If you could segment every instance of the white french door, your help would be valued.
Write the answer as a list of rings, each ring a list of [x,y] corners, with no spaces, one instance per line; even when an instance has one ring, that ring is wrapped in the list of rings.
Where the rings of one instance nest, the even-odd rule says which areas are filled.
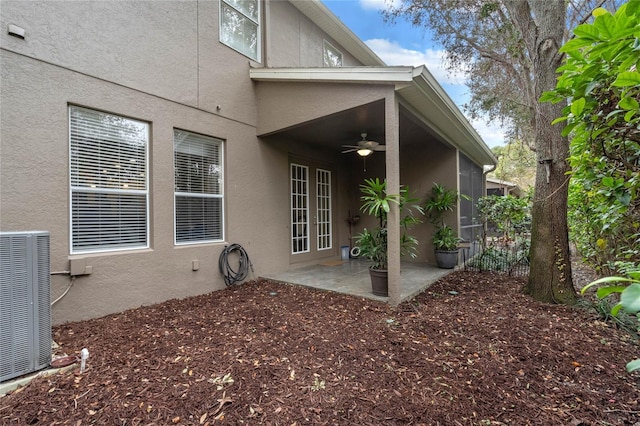
[[[328,256],[334,253],[333,238],[333,192],[332,171],[308,164],[290,163],[291,236],[291,254],[294,260],[310,260]]]

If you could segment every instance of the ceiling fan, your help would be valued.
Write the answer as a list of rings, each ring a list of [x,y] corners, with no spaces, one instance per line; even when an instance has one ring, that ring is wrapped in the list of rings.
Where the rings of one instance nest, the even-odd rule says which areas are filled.
[[[343,153],[356,152],[361,156],[365,157],[369,155],[375,151],[386,151],[386,145],[382,145],[377,142],[366,139],[368,133],[361,133],[362,140],[358,141],[358,145],[342,145],[343,148],[349,148],[341,152]]]

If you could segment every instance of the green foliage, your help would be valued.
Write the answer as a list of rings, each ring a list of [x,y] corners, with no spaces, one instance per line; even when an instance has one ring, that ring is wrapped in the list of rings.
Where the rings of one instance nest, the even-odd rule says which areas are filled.
[[[435,250],[442,251],[453,251],[457,250],[460,239],[453,230],[450,226],[444,225],[445,226],[438,227],[434,233],[432,240]]]
[[[422,214],[422,208],[416,204],[418,199],[409,197],[409,191],[407,187],[400,187],[400,194],[386,194],[386,181],[382,181],[378,178],[366,179],[364,184],[360,185],[362,206],[360,210],[364,213],[374,216],[378,221],[378,227],[371,230],[365,228],[362,233],[356,236],[356,243],[360,250],[360,254],[372,262],[371,269],[387,270],[388,258],[387,219],[392,203],[398,204],[401,215],[400,222],[402,230],[400,241],[401,255],[408,255],[414,259],[417,255],[417,248],[418,242],[415,237],[408,235],[407,231],[414,225],[421,222],[414,214],[414,210]]]
[[[620,294],[620,300],[611,309],[611,315],[617,316],[622,309],[629,314],[637,315],[640,310],[640,268],[637,267],[626,271],[626,276],[611,276],[602,278],[595,281],[582,288],[581,293],[583,294],[590,288],[601,284],[622,283],[624,284],[610,285],[598,288],[596,294],[599,299],[603,299],[615,294]],[[631,361],[626,365],[629,372],[640,369],[640,359]]]
[[[445,223],[445,215],[449,212],[454,211],[460,196],[468,200],[468,197],[464,195],[459,196],[457,190],[449,189],[440,184],[434,183],[431,194],[423,203],[422,208],[430,223],[434,225],[435,229],[432,238],[432,242],[436,251],[453,251],[457,250],[460,239],[455,233],[453,229]]]
[[[458,194],[456,190],[448,189],[444,186],[440,184],[434,183],[430,197],[427,198],[423,204],[423,209],[429,220],[434,225],[445,226],[444,217],[447,212],[453,212],[458,200]]]
[[[483,233],[480,238],[482,249],[480,254],[476,256],[469,262],[469,266],[482,271],[486,270],[508,272],[508,273],[528,271],[530,259],[530,240],[529,235],[531,219],[530,215],[531,207],[531,198],[520,198],[509,195],[505,196],[493,196],[481,197],[478,201],[477,206],[483,226]],[[502,234],[499,238],[487,231],[491,229],[496,229]]]
[[[581,253],[596,267],[605,272],[615,270],[612,266],[616,261],[640,262],[640,71],[640,0],[633,0],[621,6],[614,15],[599,7],[593,13],[594,23],[580,25],[574,31],[575,37],[560,49],[567,55],[566,63],[559,69],[562,74],[554,91],[545,93],[540,100],[544,102],[560,102],[568,98],[570,103],[554,123],[565,123],[563,134],[572,136],[569,161],[573,170],[569,191],[569,221],[572,237]]]
[[[492,147],[491,149],[498,162],[496,169],[488,174],[488,177],[509,181],[518,184],[522,190],[526,191],[534,186],[537,161],[535,152],[530,149],[524,142],[517,140],[501,146]]]
[[[480,198],[477,203],[477,207],[484,224],[493,224],[503,234],[503,238],[507,241],[514,240],[516,235],[520,231],[525,230],[530,222],[530,200],[525,198],[520,198],[509,195],[505,196],[497,196],[493,195]]]
[[[515,272],[528,273],[530,245],[529,240],[521,239],[512,244],[506,245],[494,243],[490,243],[479,255],[475,256],[469,261],[468,266],[481,271],[490,271],[507,272],[511,274]]]

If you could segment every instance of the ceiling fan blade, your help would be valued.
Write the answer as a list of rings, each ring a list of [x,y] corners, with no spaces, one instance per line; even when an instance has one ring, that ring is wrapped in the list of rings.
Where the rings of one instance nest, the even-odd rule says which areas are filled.
[[[372,150],[377,151],[386,151],[386,145],[378,145],[374,147],[373,146]]]
[[[361,146],[347,145],[346,144],[341,146],[344,148],[350,148],[357,149],[361,148]]]
[[[341,152],[341,153],[345,154],[344,153],[354,152],[358,150],[360,148],[352,148],[345,150]]]

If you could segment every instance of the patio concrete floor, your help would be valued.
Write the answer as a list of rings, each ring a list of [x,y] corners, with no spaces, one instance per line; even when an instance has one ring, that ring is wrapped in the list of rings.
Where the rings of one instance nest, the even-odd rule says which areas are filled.
[[[362,260],[351,259],[346,261],[329,261],[280,273],[268,275],[263,277],[270,280],[332,291],[371,299],[386,302],[389,298],[372,295],[368,268],[369,262]],[[401,300],[405,302],[421,292],[434,282],[453,271],[449,269],[442,269],[423,263],[402,262],[401,267]]]

